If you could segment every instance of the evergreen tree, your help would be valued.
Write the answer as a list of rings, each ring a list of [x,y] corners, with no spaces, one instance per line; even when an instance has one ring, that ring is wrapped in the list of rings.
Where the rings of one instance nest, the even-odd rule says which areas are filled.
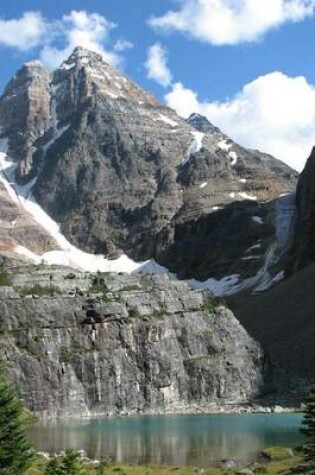
[[[72,449],[68,449],[63,457],[53,457],[48,463],[45,470],[45,475],[87,475],[87,472],[82,463],[80,459],[80,454],[76,451]]]
[[[57,457],[54,457],[50,459],[45,468],[45,470],[44,475],[62,475],[61,469],[60,468],[60,464]]]
[[[104,460],[103,462],[99,462],[101,463],[95,468],[95,474],[98,475],[106,475],[107,471],[107,464]]]
[[[14,390],[8,382],[4,373],[3,364],[0,363],[0,475],[23,475],[29,466],[33,457],[33,450],[25,432],[25,418],[22,406]]]
[[[303,434],[307,437],[307,443],[303,447],[303,463],[301,467],[304,468],[304,473],[311,475],[315,475],[315,384],[313,384],[307,401],[306,406],[304,417],[302,422],[303,426],[301,430]]]
[[[307,437],[307,442],[303,446],[302,452],[303,454],[303,459],[301,463],[296,467],[292,468],[289,473],[294,475],[299,474],[315,475],[315,384],[313,384],[311,388],[309,396],[306,405],[304,416],[302,422],[303,426],[300,431]]]

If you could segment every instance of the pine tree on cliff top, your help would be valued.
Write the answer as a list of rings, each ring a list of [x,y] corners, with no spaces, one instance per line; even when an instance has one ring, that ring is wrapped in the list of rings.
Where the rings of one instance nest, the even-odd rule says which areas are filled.
[[[5,376],[2,363],[0,363],[0,475],[23,475],[29,466],[33,456],[33,451],[30,443],[26,435],[25,428],[25,418],[22,406],[16,395],[15,391],[8,382]]]

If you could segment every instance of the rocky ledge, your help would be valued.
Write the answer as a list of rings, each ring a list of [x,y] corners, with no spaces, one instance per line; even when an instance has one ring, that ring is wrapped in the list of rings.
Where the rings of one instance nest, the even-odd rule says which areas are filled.
[[[265,358],[260,347],[243,329],[230,310],[220,302],[210,299],[208,293],[190,289],[185,282],[171,281],[166,275],[126,275],[74,273],[67,268],[25,267],[11,267],[7,279],[7,285],[0,286],[0,330],[1,352],[7,363],[8,375],[17,387],[26,407],[41,417],[90,416],[99,414],[108,415],[128,413],[157,412],[191,408],[246,403],[256,397],[262,389],[266,370]]]

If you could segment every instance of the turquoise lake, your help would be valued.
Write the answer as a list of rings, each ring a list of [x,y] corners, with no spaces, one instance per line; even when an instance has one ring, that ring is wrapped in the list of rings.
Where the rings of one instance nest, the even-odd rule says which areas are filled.
[[[253,461],[264,448],[276,445],[290,447],[297,446],[303,442],[303,437],[300,432],[302,414],[222,414],[218,415],[175,415],[130,417],[106,419],[72,420],[65,422],[36,423],[29,433],[39,451],[55,452],[68,448],[84,449],[90,458],[114,460],[120,462],[149,463],[171,465],[204,467],[218,463],[221,459],[232,459],[242,462]]]

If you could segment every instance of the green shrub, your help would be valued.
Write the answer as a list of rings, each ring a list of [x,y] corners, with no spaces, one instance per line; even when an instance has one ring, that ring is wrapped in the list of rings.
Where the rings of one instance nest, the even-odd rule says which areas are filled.
[[[153,317],[160,319],[164,318],[165,316],[169,315],[165,307],[163,306],[159,309],[155,309],[153,312]]]
[[[141,318],[141,315],[139,311],[136,307],[132,307],[134,308],[129,309],[129,314],[130,318],[138,319]]]
[[[67,364],[70,363],[72,355],[71,351],[70,350],[66,348],[62,348],[61,351],[59,358],[60,362],[63,363]]]
[[[44,475],[88,475],[86,468],[85,469],[82,462],[80,459],[80,455],[78,451],[71,449],[67,449],[63,457],[54,457],[48,462],[45,470]]]
[[[201,307],[202,310],[206,312],[213,313],[218,307],[222,306],[227,307],[227,303],[224,299],[218,298],[212,298],[208,297],[204,302]]]
[[[20,290],[19,292],[21,297],[24,297],[28,295],[49,296],[53,296],[56,294],[60,293],[60,290],[54,286],[43,286],[39,284],[35,284],[31,287],[26,287]]]
[[[141,289],[139,285],[135,284],[130,284],[125,286],[120,289],[121,292],[129,292],[136,291]]]
[[[112,300],[110,296],[107,294],[110,292],[106,284],[102,283],[93,283],[89,289],[89,292],[94,293],[98,293],[102,294],[101,299],[102,297],[102,301],[106,303],[111,301]]]
[[[0,286],[5,286],[10,285],[10,277],[8,272],[2,267],[0,269]]]
[[[95,474],[98,475],[106,475],[108,466],[108,463],[106,461],[102,461],[95,469]]]

